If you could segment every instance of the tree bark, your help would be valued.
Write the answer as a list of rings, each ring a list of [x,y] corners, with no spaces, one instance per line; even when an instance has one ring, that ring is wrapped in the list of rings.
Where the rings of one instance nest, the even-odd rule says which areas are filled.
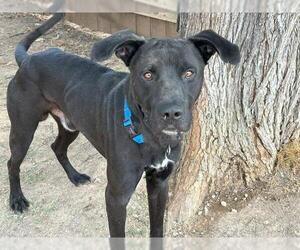
[[[180,17],[180,29],[182,37],[187,37],[205,29],[212,29],[224,37],[240,46],[242,57],[240,64],[236,66],[224,64],[217,55],[212,58],[205,70],[205,85],[199,100],[194,107],[194,122],[190,133],[187,137],[180,164],[171,182],[170,197],[167,213],[167,221],[170,228],[174,222],[188,223],[196,214],[204,199],[208,194],[217,190],[232,189],[239,190],[246,186],[251,186],[258,181],[266,181],[275,170],[277,155],[281,147],[285,144],[300,137],[300,14],[238,13],[234,14],[226,13],[182,13]]]

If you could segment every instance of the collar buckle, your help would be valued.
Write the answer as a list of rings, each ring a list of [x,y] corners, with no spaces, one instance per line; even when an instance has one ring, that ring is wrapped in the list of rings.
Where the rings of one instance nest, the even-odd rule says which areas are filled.
[[[133,125],[132,124],[132,123],[131,119],[128,119],[123,121],[123,126],[126,127]]]

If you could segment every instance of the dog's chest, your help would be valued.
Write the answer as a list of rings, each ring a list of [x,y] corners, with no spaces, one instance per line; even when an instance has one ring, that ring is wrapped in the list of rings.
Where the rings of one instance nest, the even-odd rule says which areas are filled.
[[[159,172],[164,171],[170,164],[173,165],[174,165],[174,161],[167,157],[169,156],[165,155],[163,159],[160,158],[155,160],[150,164],[149,168],[154,169]]]
[[[144,166],[146,171],[157,172],[162,172],[169,168],[173,168],[175,162],[172,158],[171,154],[171,150],[170,148],[165,151],[166,152],[160,151],[145,150],[143,156]]]

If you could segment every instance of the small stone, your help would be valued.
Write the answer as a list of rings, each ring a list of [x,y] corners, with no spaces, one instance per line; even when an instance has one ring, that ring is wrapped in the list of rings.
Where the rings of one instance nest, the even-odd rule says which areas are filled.
[[[197,215],[202,215],[203,211],[201,210],[199,211],[198,211]]]
[[[246,199],[248,196],[247,192],[244,196],[245,196]]]
[[[101,183],[101,182],[100,178],[96,177],[95,177],[93,182],[96,183]]]
[[[231,211],[232,213],[236,213],[239,212],[235,209],[232,209]]]
[[[226,205],[228,204],[224,201],[221,201],[221,205],[224,207],[228,206]]]
[[[215,199],[216,195],[214,193],[212,196],[212,199]]]
[[[62,40],[57,40],[56,43],[57,46],[62,46],[66,43]]]
[[[207,215],[209,210],[205,205],[204,210],[204,214]]]
[[[3,60],[5,59],[0,57],[0,64],[7,64],[7,61],[5,60]]]
[[[300,237],[300,230],[297,230],[294,232],[297,237]]]

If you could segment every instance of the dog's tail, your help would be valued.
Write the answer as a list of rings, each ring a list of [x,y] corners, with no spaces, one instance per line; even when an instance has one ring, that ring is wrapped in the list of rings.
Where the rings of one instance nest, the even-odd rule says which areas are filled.
[[[50,29],[64,17],[64,13],[55,13],[52,17],[40,26],[30,33],[23,39],[18,43],[15,52],[15,58],[18,65],[21,66],[21,65],[24,60],[28,55],[27,51],[31,45],[35,40],[41,36]]]

